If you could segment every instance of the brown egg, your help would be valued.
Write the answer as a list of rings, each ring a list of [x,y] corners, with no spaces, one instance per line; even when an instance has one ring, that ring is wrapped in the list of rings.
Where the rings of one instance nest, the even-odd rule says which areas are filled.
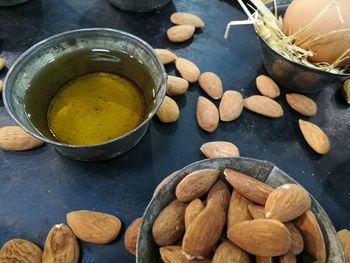
[[[332,1],[330,0],[294,0],[287,9],[284,18],[283,29],[286,35],[290,35],[307,26],[319,15],[319,18],[309,29],[297,35],[295,44],[307,50],[313,51],[316,54],[308,60],[312,62],[327,62],[331,64],[337,60],[343,53],[347,52],[346,56],[350,56],[350,0],[335,0],[333,4],[329,5]],[[341,63],[342,66],[350,64],[350,60],[349,58]],[[327,11],[323,11],[326,7]],[[340,31],[332,34],[335,31]]]

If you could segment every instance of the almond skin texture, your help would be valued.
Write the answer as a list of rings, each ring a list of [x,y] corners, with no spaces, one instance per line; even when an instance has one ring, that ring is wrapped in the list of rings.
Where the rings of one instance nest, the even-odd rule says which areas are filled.
[[[212,263],[233,263],[231,262],[238,263],[250,263],[249,255],[244,251],[238,247],[228,240],[226,240],[220,244],[217,248],[214,254],[212,261]]]
[[[242,222],[235,225],[228,230],[228,237],[233,243],[249,253],[255,255],[267,257],[270,257],[283,255],[288,252],[291,246],[291,239],[290,234],[287,228],[283,224],[276,220],[266,219],[256,219]]]
[[[322,263],[326,262],[326,255],[325,244],[323,234],[314,215],[310,210],[303,215],[298,218],[294,221],[295,225],[300,231],[303,237],[304,241],[305,250],[319,262]]]
[[[79,259],[79,248],[78,243],[75,236],[69,227],[63,224],[59,224],[52,227],[46,239],[43,253],[42,258],[42,263],[58,263],[62,262],[69,263],[77,263]]]
[[[185,211],[187,204],[182,202],[175,200],[165,207],[157,217],[152,227],[152,232],[154,241],[160,246],[172,245],[179,241],[182,237],[185,231],[184,219]]]
[[[0,80],[0,94],[2,92],[4,84],[3,80]]]
[[[266,117],[275,118],[282,117],[284,114],[283,110],[281,106],[281,105],[272,99],[264,96],[256,95],[254,95],[244,99],[244,107],[249,110]]]
[[[25,132],[21,127],[17,126],[5,126],[0,129],[0,148],[11,151],[22,151],[29,150],[33,149],[42,145],[44,143],[40,140],[39,140]]]
[[[179,117],[180,113],[179,108],[176,102],[171,98],[167,96],[165,96],[163,101],[158,110],[156,113],[156,115],[161,122],[166,123],[172,123],[177,121]]]
[[[187,260],[185,256],[182,254],[182,250],[181,246],[165,246],[160,248],[160,252],[161,258],[164,263],[211,263],[211,260],[207,259],[201,260]]]
[[[251,220],[252,218],[251,214],[249,213],[248,206],[250,204],[252,204],[252,202],[245,198],[235,191],[233,191],[231,196],[231,200],[230,200],[227,218],[227,229],[239,223],[247,220]]]
[[[292,253],[293,255],[297,255],[301,253],[303,251],[304,247],[304,243],[303,238],[300,232],[295,226],[292,222],[289,222],[285,223],[285,225],[288,229],[291,235],[291,247],[289,253]]]
[[[222,97],[223,91],[222,82],[221,80],[215,73],[211,72],[205,72],[201,74],[199,78],[199,83],[201,87],[211,98],[215,99],[219,99]]]
[[[220,174],[220,170],[214,169],[203,169],[191,173],[184,177],[177,186],[175,193],[178,200],[182,202],[190,202],[193,200],[202,196],[209,191],[209,190],[217,181]]]
[[[288,252],[290,253],[288,253],[284,255],[279,257],[279,261],[277,262],[282,263],[297,263],[296,256],[292,253]]]
[[[254,220],[255,219],[265,219],[265,208],[262,206],[255,205],[253,204],[249,204],[248,207],[248,209],[250,213]]]
[[[159,57],[162,64],[168,64],[175,61],[177,57],[175,54],[167,49],[154,49],[157,54]]]
[[[259,263],[273,263],[273,258],[271,257],[266,257],[256,256],[256,261],[254,262]]]
[[[167,34],[168,38],[171,42],[178,43],[184,42],[188,40],[193,36],[195,29],[195,27],[191,25],[179,25],[171,27],[167,30]]]
[[[177,58],[175,63],[176,67],[182,78],[183,78],[189,82],[192,83],[197,82],[200,76],[200,71],[198,67],[192,62],[186,59],[182,58]]]
[[[317,106],[315,102],[311,99],[303,95],[295,93],[288,93],[290,94],[286,94],[286,99],[290,107],[302,115],[309,117],[314,116],[316,115],[317,111]]]
[[[238,118],[241,114],[243,109],[244,103],[242,95],[239,92],[235,91],[227,91],[223,94],[219,107],[220,119],[225,122],[232,121]]]
[[[138,235],[139,229],[142,222],[142,217],[140,217],[136,219],[127,227],[124,238],[124,245],[128,252],[135,256],[136,256],[136,246]]]
[[[229,142],[223,141],[212,141],[214,142],[210,142],[203,144],[200,148],[201,152],[207,157],[209,158],[226,157],[237,157],[241,156],[239,150],[235,144]]]
[[[182,78],[174,76],[168,76],[167,85],[167,94],[170,96],[176,96],[184,94],[188,89],[189,85],[188,81]]]
[[[306,141],[309,145],[316,153],[321,154],[325,154],[329,152],[330,148],[331,147],[330,142],[327,136],[322,130],[321,128],[314,124],[310,122],[299,119],[299,126],[302,133]]]
[[[181,12],[175,12],[177,13],[173,13],[170,17],[170,21],[174,24],[181,25],[191,25],[195,27],[196,28],[202,28],[204,27],[204,23],[202,20],[202,19],[195,15],[189,13]]]
[[[344,252],[346,263],[350,263],[350,231],[346,229],[343,229],[337,232],[338,236],[341,242],[342,247]]]
[[[229,169],[225,169],[224,172],[226,180],[233,186],[236,191],[246,198],[256,203],[261,205],[265,205],[266,200],[269,194],[273,191],[272,187],[264,183],[263,183],[256,179],[242,173]]]
[[[256,84],[257,88],[261,94],[265,96],[273,99],[278,97],[280,94],[280,90],[277,84],[269,77],[265,75],[261,75],[256,78]]]
[[[163,186],[175,176],[178,172],[179,171],[176,171],[166,177],[159,183],[154,192],[154,195],[158,193]]]
[[[205,207],[203,203],[200,199],[197,198],[190,202],[185,211],[185,227],[187,230],[189,226],[194,220],[203,210]]]
[[[121,227],[121,221],[116,217],[112,215],[104,213],[86,210],[79,210],[77,211],[72,211],[66,215],[67,219],[67,223],[74,233],[76,237],[84,241],[85,241],[97,244],[105,244],[109,243],[115,239],[118,235],[120,231]]]
[[[0,58],[0,70],[1,70],[5,67],[6,61],[4,58]]]
[[[294,184],[285,184],[278,187],[271,192],[267,199],[265,206],[265,217],[269,219],[275,219],[281,222],[287,222],[292,220],[300,216],[309,210],[311,206],[311,199],[309,195],[304,188],[298,185]]]
[[[197,120],[199,127],[208,132],[213,132],[217,129],[219,122],[219,114],[218,110],[214,104],[209,100],[205,97],[199,96],[197,102],[196,110],[196,114]]]
[[[31,242],[26,240],[20,239],[13,239],[8,241],[4,244],[0,250],[0,262],[3,263],[21,262],[32,263],[41,263],[42,261],[42,252],[40,248],[38,246]]]

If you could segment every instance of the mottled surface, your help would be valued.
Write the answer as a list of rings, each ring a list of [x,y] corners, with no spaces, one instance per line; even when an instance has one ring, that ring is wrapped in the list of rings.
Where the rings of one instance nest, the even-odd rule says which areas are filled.
[[[199,149],[203,143],[214,140],[225,140],[235,143],[239,148],[242,156],[271,161],[299,182],[318,200],[330,217],[337,229],[350,228],[350,109],[337,88],[328,86],[320,93],[312,96],[318,104],[319,113],[309,120],[322,127],[332,143],[332,150],[325,156],[316,155],[304,141],[297,124],[300,116],[288,107],[283,94],[278,99],[285,111],[285,117],[275,120],[265,118],[244,110],[240,118],[233,122],[220,124],[216,132],[209,134],[199,129],[195,117],[195,107],[198,96],[206,94],[196,85],[191,85],[186,95],[175,98],[179,105],[181,113],[177,123],[166,125],[156,119],[152,120],[149,130],[139,144],[124,155],[108,161],[96,163],[83,163],[66,159],[48,145],[29,152],[17,153],[0,151],[0,246],[12,237],[27,238],[42,246],[49,230],[54,224],[65,222],[65,212],[80,209],[93,209],[118,215],[123,222],[121,237],[114,243],[104,246],[80,242],[82,250],[82,262],[133,262],[134,258],[124,248],[122,240],[126,226],[143,213],[157,184],[170,173],[204,157]],[[9,8],[0,8],[0,55],[6,57],[9,66],[22,52],[40,40],[57,33],[72,29],[91,27],[108,27],[124,30],[141,37],[154,47],[169,48],[178,55],[193,60],[202,71],[213,71],[222,78],[224,90],[238,90],[245,97],[256,94],[255,77],[264,72],[259,47],[254,30],[251,26],[234,27],[227,41],[223,37],[225,26],[231,20],[242,20],[246,18],[234,0],[221,1],[187,0],[175,0],[159,12],[144,14],[125,13],[116,9],[106,0],[32,0],[25,4]],[[196,32],[193,40],[183,44],[171,44],[166,37],[166,31],[171,25],[168,18],[175,10],[191,12],[200,16],[206,24],[204,29]],[[12,123],[0,98],[0,126]],[[174,65],[168,65],[166,70],[174,75]],[[1,72],[0,78],[4,77],[5,72]]]

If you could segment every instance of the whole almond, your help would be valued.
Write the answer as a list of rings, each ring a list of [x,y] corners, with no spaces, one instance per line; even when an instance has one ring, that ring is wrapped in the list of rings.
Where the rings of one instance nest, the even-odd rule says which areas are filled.
[[[285,225],[280,222],[276,220],[266,219],[256,219],[242,222],[235,225],[228,229],[228,237],[233,243],[249,253],[255,255],[268,257],[279,256],[284,254],[288,252],[291,246],[291,239],[290,234],[288,230]]]
[[[324,239],[323,234],[321,230],[314,214],[310,211],[306,212],[306,213],[295,220],[295,225],[300,231],[303,237],[304,241],[305,250],[319,262],[322,263],[326,262],[326,252]]]
[[[341,242],[342,247],[344,252],[345,258],[346,263],[350,263],[350,231],[346,229],[343,229],[337,232],[339,238]]]
[[[198,260],[187,260],[185,256],[183,255],[181,246],[164,246],[159,249],[160,251],[161,258],[164,263],[211,263],[211,261],[210,259]]]
[[[261,115],[266,116],[264,117],[277,118],[283,116],[284,114],[283,110],[280,104],[268,97],[258,95],[254,95],[244,99],[244,107],[249,110]]]
[[[303,115],[308,117],[315,116],[317,112],[317,106],[315,102],[311,99],[303,95],[295,93],[288,93],[290,94],[286,94],[286,99],[290,107],[299,113]]]
[[[119,234],[121,227],[121,223],[120,219],[115,216],[108,214],[94,211],[84,210],[79,210],[77,211],[72,211],[66,215],[67,219],[67,223],[74,233],[76,237],[84,241],[85,241],[97,244],[105,244],[109,243],[115,239]]]
[[[349,79],[345,81],[342,88],[342,92],[345,99],[348,104],[350,104],[350,81]]]
[[[256,256],[256,260],[255,263],[272,263],[274,262],[272,257],[268,257]]]
[[[177,121],[179,117],[180,113],[179,107],[178,106],[176,102],[171,98],[167,96],[165,96],[163,101],[158,110],[156,113],[156,115],[161,122],[166,123],[172,123]]]
[[[175,12],[177,13],[173,13],[170,17],[170,21],[175,24],[182,25],[191,25],[197,28],[202,28],[204,27],[204,23],[201,18],[195,15],[189,13],[181,12]]]
[[[64,224],[57,224],[51,228],[46,239],[45,244],[44,250],[42,256],[42,263],[53,263],[57,262],[58,263],[62,262],[69,263],[77,263],[79,259],[79,248],[78,243],[75,236],[69,227]]]
[[[174,172],[163,179],[158,185],[154,191],[154,195],[158,193],[163,186],[175,176],[178,172],[179,171],[176,171]]]
[[[223,94],[219,107],[220,119],[223,121],[231,121],[236,119],[240,116],[243,109],[244,103],[242,95],[239,92],[230,90],[231,91],[227,91]]]
[[[242,196],[237,192],[233,190],[231,197],[231,199],[229,205],[227,219],[227,229],[239,223],[247,220],[251,220],[252,218],[251,214],[249,213],[248,206],[250,204],[252,204],[252,202]]]
[[[139,229],[142,222],[142,217],[138,217],[140,218],[136,218],[128,227],[125,232],[124,241],[124,245],[127,251],[133,255],[136,256],[136,246],[138,235]]]
[[[299,119],[299,126],[302,133],[306,141],[312,149],[316,152],[320,154],[325,154],[329,152],[330,148],[331,147],[330,142],[327,136],[320,127],[317,126],[317,125],[310,122]]]
[[[3,80],[0,80],[0,94],[2,92],[4,84]]]
[[[4,244],[0,250],[0,262],[3,263],[21,262],[32,263],[41,263],[42,261],[42,252],[40,248],[35,244],[29,241],[22,239],[13,239],[8,241]]]
[[[171,42],[178,43],[184,42],[188,40],[193,36],[195,29],[195,27],[191,25],[179,25],[171,27],[167,30],[167,34],[168,38]]]
[[[200,71],[198,67],[192,62],[186,59],[182,58],[177,58],[175,63],[176,67],[182,78],[183,78],[189,82],[192,83],[197,82],[200,76]]]
[[[309,195],[304,188],[298,185],[294,184],[285,184],[278,187],[271,192],[266,201],[265,208],[265,217],[269,219],[275,219],[281,222],[287,222],[292,220],[300,216],[309,210],[311,206],[311,199]]]
[[[184,202],[190,202],[195,199],[200,197],[207,193],[212,186],[216,183],[220,174],[220,170],[214,169],[201,169],[203,170],[198,170],[191,173],[184,177],[177,186],[175,193],[178,200]]]
[[[214,254],[212,261],[212,263],[233,263],[231,262],[238,263],[250,263],[249,255],[244,251],[240,248],[238,247],[228,240],[226,240],[220,244],[217,248]]]
[[[277,84],[269,77],[265,75],[261,75],[256,78],[256,84],[257,88],[261,94],[265,96],[273,99],[279,96],[280,94],[280,90]]]
[[[168,76],[167,85],[167,94],[170,96],[175,96],[184,94],[187,90],[189,86],[189,85],[188,81],[182,78],[174,76]]]
[[[175,199],[175,200],[165,207],[156,218],[152,227],[152,233],[154,241],[160,246],[172,245],[179,241],[182,237],[185,231],[184,219],[185,211],[187,204],[179,201]]]
[[[21,127],[17,126],[5,126],[0,129],[0,148],[11,151],[21,151],[30,150],[37,147],[41,146],[43,143],[41,140],[37,139],[24,131]]]
[[[289,252],[295,255],[297,255],[301,253],[303,251],[304,247],[304,243],[303,238],[300,232],[294,225],[292,222],[288,222],[284,224],[288,229],[291,235],[291,241],[292,241],[290,250]]]
[[[159,57],[162,64],[168,64],[175,61],[177,57],[175,54],[167,49],[160,49],[156,48],[155,51]]]
[[[296,256],[292,253],[290,252],[284,255],[279,257],[279,261],[277,262],[282,263],[297,263],[297,261]]]
[[[6,61],[4,58],[0,58],[0,70],[1,70],[5,67]]]
[[[185,227],[187,230],[189,226],[200,213],[201,212],[202,212],[205,206],[201,200],[197,198],[190,202],[185,211]]]
[[[208,132],[213,132],[217,129],[219,122],[219,114],[218,110],[214,104],[209,100],[205,97],[199,96],[197,101],[196,112],[197,122],[199,126],[199,127]]]
[[[265,208],[262,206],[251,204],[249,204],[248,207],[248,209],[250,213],[254,220],[255,219],[265,219]]]
[[[211,72],[205,72],[200,75],[199,80],[200,87],[212,98],[215,99],[220,99],[222,96],[223,91],[222,82],[221,80],[215,73]]]
[[[234,170],[226,168],[224,172],[226,180],[233,186],[236,191],[246,198],[256,203],[261,205],[265,205],[266,200],[269,194],[273,191],[272,187],[254,178]]]
[[[239,157],[240,155],[239,149],[238,149],[236,145],[230,142],[222,141],[215,141],[211,142],[205,143],[200,147],[201,152],[207,157],[209,158],[226,157]]]

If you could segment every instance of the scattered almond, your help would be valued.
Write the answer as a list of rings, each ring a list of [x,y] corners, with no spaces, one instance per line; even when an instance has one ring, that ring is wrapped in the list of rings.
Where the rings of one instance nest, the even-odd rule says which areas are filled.
[[[32,149],[40,146],[44,143],[41,140],[37,139],[24,131],[21,127],[17,126],[5,126],[0,129],[0,148],[5,149],[3,150],[18,151],[23,151]]]
[[[248,207],[248,209],[250,213],[254,220],[255,219],[265,219],[265,208],[262,206],[257,205],[253,204],[249,204]]]
[[[344,82],[342,90],[343,94],[344,97],[348,104],[350,104],[350,81],[349,79]]]
[[[171,27],[167,30],[167,34],[168,38],[171,42],[178,43],[184,42],[188,40],[193,36],[195,29],[195,27],[191,25],[179,25]]]
[[[175,63],[176,67],[182,78],[183,78],[189,82],[192,83],[197,82],[200,76],[200,71],[198,67],[192,62],[186,59],[182,58],[177,58]]]
[[[317,125],[310,122],[299,119],[299,126],[304,137],[306,141],[312,149],[316,152],[320,154],[325,154],[329,152],[330,148],[331,147],[330,142],[327,136],[320,127],[317,126]]]
[[[21,262],[36,263],[41,263],[42,261],[42,252],[40,248],[35,244],[29,241],[22,239],[13,239],[8,241],[4,244],[0,250],[0,262],[3,263]]]
[[[189,85],[188,81],[182,78],[174,76],[168,76],[167,85],[167,94],[170,96],[175,96],[184,94],[187,90],[189,86]]]
[[[315,102],[311,99],[303,95],[295,93],[288,93],[290,94],[286,94],[286,99],[290,107],[299,113],[303,115],[308,117],[315,116],[317,112],[317,106]]]
[[[290,251],[292,254],[297,255],[301,253],[303,251],[304,247],[304,243],[303,238],[300,232],[295,226],[292,222],[289,222],[285,223],[285,225],[288,229],[291,235],[291,242],[292,240]]]
[[[199,80],[200,87],[212,98],[215,99],[220,99],[222,96],[223,91],[222,82],[221,80],[215,73],[211,72],[205,72],[200,75]]]
[[[165,246],[160,248],[160,252],[161,258],[164,263],[211,263],[211,261],[210,259],[198,260],[187,260],[185,256],[183,255],[181,246]]]
[[[94,211],[84,210],[79,210],[77,211],[72,211],[66,215],[67,219],[67,223],[74,233],[76,237],[84,241],[85,241],[97,244],[106,244],[114,240],[118,235],[120,231],[121,227],[121,221],[116,217],[112,215],[104,213]]]
[[[163,186],[179,172],[177,171],[174,172],[166,177],[159,183],[154,192],[154,195],[158,193]]]
[[[338,231],[338,236],[341,242],[342,247],[344,252],[345,258],[346,263],[350,263],[350,231],[346,229],[341,229],[343,230]]]
[[[142,222],[142,217],[140,217],[136,219],[127,227],[124,238],[124,245],[128,252],[135,256],[136,256],[136,247],[139,229]]]
[[[233,191],[231,196],[231,200],[230,200],[227,218],[227,229],[239,223],[247,220],[251,220],[252,218],[251,214],[250,214],[247,206],[253,203],[236,192],[238,191]]]
[[[181,12],[175,12],[177,13],[173,13],[170,17],[170,21],[175,24],[182,25],[191,25],[197,28],[202,28],[204,27],[204,23],[201,18],[195,15],[189,13]]]
[[[208,132],[213,132],[217,129],[219,122],[219,114],[218,110],[214,104],[209,100],[203,96],[199,96],[197,101],[196,112],[197,121],[199,126],[200,127],[204,130]]]
[[[280,90],[277,84],[269,77],[265,75],[261,75],[256,78],[256,84],[257,88],[261,94],[265,96],[273,99],[279,96],[280,94]]]
[[[2,92],[4,84],[4,83],[1,79],[0,81],[0,92]]]
[[[166,123],[172,123],[177,121],[179,117],[180,113],[179,107],[178,106],[176,102],[171,98],[167,96],[165,96],[163,101],[158,110],[156,113],[156,115],[161,122]]]
[[[219,107],[220,119],[223,121],[231,121],[236,119],[240,116],[243,109],[244,103],[242,95],[239,92],[230,90],[231,91],[227,91],[223,94]]]
[[[4,58],[0,58],[0,70],[1,70],[5,67],[6,61]]]
[[[284,115],[283,109],[282,109],[281,105],[272,99],[271,98],[259,95],[254,95],[244,99],[244,107],[249,110],[261,115],[266,116],[264,117],[276,118],[280,117]]]
[[[235,144],[229,142],[223,141],[215,141],[211,142],[205,143],[200,147],[201,152],[207,157],[209,158],[226,157],[237,157],[241,156],[239,150]]]
[[[212,263],[250,263],[249,255],[244,251],[240,248],[238,247],[228,240],[225,240],[218,246],[214,254],[212,261]]]
[[[175,61],[177,57],[175,54],[167,49],[157,49],[156,47],[155,51],[159,57],[162,64],[168,64]]]
[[[200,199],[197,198],[190,202],[185,211],[185,227],[187,230],[189,226],[205,207],[203,203]]]
[[[272,257],[268,257],[256,256],[256,260],[255,263],[272,263],[274,262]]]
[[[290,252],[284,255],[279,257],[279,263],[297,263],[297,261],[296,256],[292,253]]]

